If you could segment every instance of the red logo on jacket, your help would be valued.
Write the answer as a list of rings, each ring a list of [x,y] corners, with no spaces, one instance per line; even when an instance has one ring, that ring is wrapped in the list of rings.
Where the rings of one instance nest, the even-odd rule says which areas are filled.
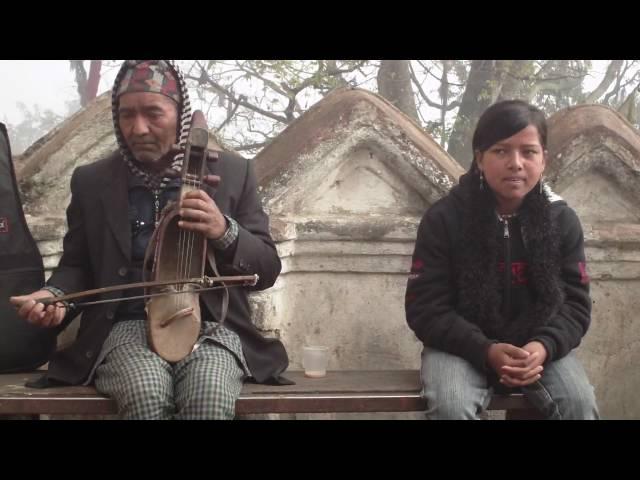
[[[586,263],[584,262],[578,262],[578,265],[581,277],[581,283],[585,285],[589,283],[590,282],[590,278],[587,272],[586,267]]]
[[[9,225],[8,218],[4,217],[0,217],[0,233],[8,233],[9,231]]]
[[[411,268],[411,272],[408,279],[412,280],[418,278],[421,273],[423,272],[424,268],[424,264],[423,260],[419,258],[415,258],[412,263]]]
[[[512,285],[517,286],[526,285],[528,284],[527,271],[528,266],[527,262],[511,262]],[[498,271],[503,274],[505,270],[505,262],[498,262]]]

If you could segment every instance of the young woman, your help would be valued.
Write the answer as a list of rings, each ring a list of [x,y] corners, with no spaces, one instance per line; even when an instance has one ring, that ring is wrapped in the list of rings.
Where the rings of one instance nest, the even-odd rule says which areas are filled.
[[[504,101],[492,105],[479,119],[472,142],[474,160],[470,169],[448,195],[433,205],[425,214],[419,227],[406,296],[406,313],[408,324],[423,343],[422,368],[423,395],[428,402],[427,417],[435,419],[474,419],[488,404],[493,391],[519,389],[548,419],[597,419],[598,415],[593,388],[573,351],[578,346],[590,323],[591,304],[581,225],[574,211],[542,182],[547,159],[547,127],[544,113],[523,101]]]

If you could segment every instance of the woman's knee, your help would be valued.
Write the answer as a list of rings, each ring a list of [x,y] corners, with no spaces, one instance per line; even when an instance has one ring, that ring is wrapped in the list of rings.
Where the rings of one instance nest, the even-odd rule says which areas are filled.
[[[599,414],[594,389],[590,383],[584,369],[573,352],[565,357],[549,364],[540,382],[541,388],[527,388],[525,392],[549,418],[568,419],[599,419]]]
[[[480,413],[485,407],[490,394],[486,378],[482,373],[477,371],[470,363],[459,357],[431,349],[427,349],[423,352],[422,375],[422,381],[423,385],[422,394],[427,403],[426,416],[431,419],[477,419]]]
[[[564,402],[558,402],[560,417],[564,419],[577,420],[593,420],[600,419],[593,387],[587,381],[586,384],[581,386],[581,388],[572,390],[567,392]]]
[[[427,418],[434,420],[469,420],[478,419],[479,415],[483,408],[482,404],[473,398],[453,397],[441,397],[433,396],[431,397],[426,397],[427,405],[427,409],[425,412]]]

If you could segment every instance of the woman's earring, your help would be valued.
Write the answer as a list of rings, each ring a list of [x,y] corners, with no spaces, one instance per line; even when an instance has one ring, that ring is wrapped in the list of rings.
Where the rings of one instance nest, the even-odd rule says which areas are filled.
[[[542,174],[539,181],[539,192],[542,196],[543,192],[543,179]]]
[[[484,180],[483,173],[484,172],[480,171],[480,190],[483,190],[484,188]]]

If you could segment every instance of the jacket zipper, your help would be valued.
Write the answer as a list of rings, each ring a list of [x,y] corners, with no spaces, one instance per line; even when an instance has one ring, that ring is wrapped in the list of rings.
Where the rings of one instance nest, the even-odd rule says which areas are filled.
[[[503,228],[504,250],[505,286],[505,299],[503,313],[505,318],[509,318],[511,313],[511,285],[512,281],[511,264],[510,238],[509,223],[509,219],[503,219]]]
[[[156,189],[153,190],[154,199],[155,227],[157,228],[159,224],[159,214],[160,206],[159,195],[160,191]]]

